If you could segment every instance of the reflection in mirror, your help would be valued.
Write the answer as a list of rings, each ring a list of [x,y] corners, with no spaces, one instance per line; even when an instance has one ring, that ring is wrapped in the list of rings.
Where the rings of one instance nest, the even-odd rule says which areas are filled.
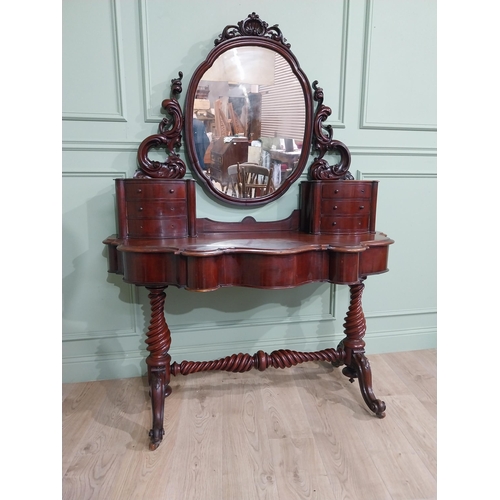
[[[297,166],[304,142],[306,112],[304,91],[289,64],[279,53],[263,47],[253,46],[243,46],[230,49],[222,53],[200,79],[195,95],[193,111],[193,132],[196,155],[204,174],[210,181],[215,189],[233,198],[252,198],[266,196],[276,191]]]

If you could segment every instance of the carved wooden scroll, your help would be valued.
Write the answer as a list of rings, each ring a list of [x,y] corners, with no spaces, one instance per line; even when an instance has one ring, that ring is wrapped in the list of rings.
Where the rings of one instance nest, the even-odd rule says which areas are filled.
[[[268,24],[260,19],[259,15],[254,12],[245,19],[241,21],[236,25],[227,25],[221,34],[220,34],[218,39],[214,40],[214,44],[217,45],[222,42],[240,36],[258,36],[272,39],[273,40],[282,44],[289,49],[291,46],[283,36],[283,35],[277,24],[268,28]]]
[[[318,102],[313,125],[313,150],[318,151],[319,155],[314,160],[310,167],[310,176],[312,180],[336,180],[341,179],[352,180],[354,179],[349,169],[351,158],[350,153],[346,145],[339,141],[333,139],[333,129],[331,125],[324,126],[323,123],[331,114],[331,108],[323,105],[324,94],[322,88],[318,87],[318,81],[314,81],[312,85],[314,89],[314,100]],[[340,154],[340,161],[336,164],[332,166],[322,157],[328,152],[336,152]]]
[[[171,79],[171,99],[165,99],[162,103],[162,107],[170,117],[163,119],[159,125],[159,129],[158,134],[151,135],[144,140],[139,147],[137,157],[139,169],[134,173],[134,178],[158,178],[179,179],[183,178],[186,172],[186,165],[175,150],[180,148],[181,144],[183,124],[183,116],[182,111],[176,96],[182,92],[182,86],[181,82],[183,74],[179,71],[179,78]],[[149,160],[148,155],[149,151],[154,148],[161,148],[165,149],[167,153],[167,159],[163,162]]]

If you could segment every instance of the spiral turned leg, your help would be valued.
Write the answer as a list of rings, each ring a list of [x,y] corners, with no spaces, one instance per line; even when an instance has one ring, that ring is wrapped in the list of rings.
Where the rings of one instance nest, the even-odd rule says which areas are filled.
[[[366,404],[379,418],[384,418],[386,406],[384,402],[376,398],[373,392],[371,370],[369,362],[365,355],[365,343],[363,339],[366,332],[366,323],[361,301],[364,288],[363,279],[358,283],[350,286],[350,305],[345,320],[344,327],[346,336],[337,348],[344,353],[345,366],[342,372],[352,383],[356,377],[359,382],[361,393]]]
[[[164,434],[163,424],[164,416],[164,399],[172,392],[169,386],[170,378],[170,362],[171,358],[168,352],[171,341],[171,337],[169,329],[164,316],[164,307],[165,297],[164,288],[148,288],[151,307],[151,317],[148,329],[146,342],[148,345],[147,349],[150,353],[146,360],[148,368],[148,380],[152,405],[152,428],[149,433],[150,438],[150,442],[149,446],[150,450],[155,450],[161,442]]]

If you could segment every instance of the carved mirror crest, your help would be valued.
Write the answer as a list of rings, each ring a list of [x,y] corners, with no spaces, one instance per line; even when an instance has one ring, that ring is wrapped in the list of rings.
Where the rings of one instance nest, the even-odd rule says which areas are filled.
[[[231,204],[260,205],[279,198],[300,177],[308,161],[311,151],[319,153],[310,165],[309,178],[325,180],[343,178],[352,179],[349,169],[350,155],[346,145],[333,139],[333,128],[323,124],[331,113],[331,109],[323,105],[323,93],[316,80],[311,86],[278,26],[270,26],[253,13],[236,25],[228,25],[214,42],[214,47],[193,74],[187,92],[184,117],[176,97],[182,92],[182,73],[172,81],[171,98],[163,101],[162,106],[169,116],[161,121],[158,133],[145,139],[139,148],[138,155],[139,168],[134,177],[167,178],[182,178],[187,168],[176,151],[181,145],[181,135],[184,130],[186,152],[194,172],[208,191],[218,199]],[[147,157],[151,148],[165,148],[168,156],[164,162],[152,161]],[[331,167],[323,156],[332,151],[340,155],[340,161]],[[313,101],[318,103],[314,114]]]

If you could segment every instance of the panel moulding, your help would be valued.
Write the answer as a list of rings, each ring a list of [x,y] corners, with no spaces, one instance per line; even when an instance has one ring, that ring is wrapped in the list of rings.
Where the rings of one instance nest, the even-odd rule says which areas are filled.
[[[152,92],[151,77],[151,66],[150,59],[149,39],[148,35],[149,31],[148,25],[147,2],[143,0],[140,0],[139,18],[139,22],[141,45],[141,52],[143,83],[142,88],[143,92],[144,120],[147,123],[157,123],[163,118],[159,112],[156,114],[150,114],[149,110],[152,108],[151,97]],[[168,87],[167,82],[165,86],[166,92]],[[170,96],[166,95],[163,97],[167,98]]]
[[[436,179],[438,175],[434,172],[375,172],[365,173],[359,170],[358,170],[356,176],[357,180],[377,180],[383,178],[398,178],[405,179],[410,178],[421,179],[423,178]],[[394,317],[399,316],[418,315],[437,314],[437,308],[416,308],[414,309],[396,310],[376,311],[367,313],[365,310],[365,315],[366,319],[373,318]]]
[[[63,141],[62,146],[62,151],[86,151],[119,152],[132,152],[136,154],[141,142],[136,141]]]
[[[96,113],[74,112],[62,112],[62,120],[83,121],[121,122],[127,122],[125,107],[125,81],[123,63],[124,59],[123,54],[123,49],[120,42],[123,38],[121,35],[120,18],[121,19],[117,0],[109,0],[111,4],[112,25],[111,28],[113,35],[115,62],[116,81],[117,83],[116,92],[118,103],[118,109],[116,113]]]
[[[381,147],[349,146],[349,148],[351,155],[368,156],[405,156],[428,157],[437,157],[437,148],[409,147]]]
[[[244,341],[233,341],[221,343],[199,344],[195,346],[190,346],[174,347],[175,339],[173,336],[172,347],[169,352],[174,360],[184,359],[194,357],[202,359],[206,359],[210,357],[210,353],[215,353],[215,356],[220,356],[217,353],[225,353],[224,355],[230,355],[237,352],[245,352],[252,353],[258,350],[269,352],[280,349],[299,350],[318,350],[330,347],[336,347],[340,341],[344,338],[343,332],[333,334],[313,336],[309,337],[293,337],[266,339],[251,339]],[[143,353],[147,356],[147,350]]]
[[[392,339],[397,338],[398,340],[402,340],[406,337],[430,337],[435,339],[437,335],[437,329],[434,327],[423,327],[421,328],[411,328],[403,329],[387,330],[383,330],[375,331],[371,330],[366,334],[365,339],[368,346],[371,340],[375,341],[385,339]],[[410,348],[407,350],[411,350]]]
[[[62,174],[63,177],[101,177],[122,178],[126,178],[126,172],[120,171],[87,171],[89,172],[83,171],[63,171]]]
[[[149,45],[149,35],[147,4],[146,0],[140,0],[140,20],[139,24],[140,28],[141,48],[143,72],[143,98],[145,117],[145,123],[156,123],[162,120],[163,116],[159,113],[150,113],[150,110],[153,106],[151,100],[152,89],[151,76],[151,61]],[[348,40],[349,8],[350,0],[343,0],[341,33],[342,33],[339,63],[340,68],[339,75],[339,93],[337,97],[337,118],[326,120],[324,125],[330,125],[335,128],[345,128],[344,117],[345,103],[346,81],[347,48]],[[165,80],[165,90],[167,93],[171,81]],[[168,99],[168,94],[163,97]],[[177,77],[174,73],[173,77]]]
[[[345,110],[346,90],[346,86],[347,70],[346,72],[347,60],[348,34],[349,16],[349,4],[350,0],[343,0],[343,10],[341,31],[342,33],[341,44],[341,48],[339,62],[340,69],[339,74],[339,91],[336,109],[337,109],[337,117],[334,119],[327,119],[325,122],[325,126],[331,125],[334,128],[345,128]],[[328,101],[324,103],[328,106]]]
[[[377,122],[368,120],[368,97],[371,47],[372,39],[372,32],[371,27],[373,18],[374,0],[366,2],[365,23],[365,38],[363,58],[362,82],[360,115],[360,129],[390,130],[421,131],[436,131],[437,127],[435,123],[403,123]]]
[[[222,321],[215,323],[205,323],[201,322],[186,324],[179,324],[169,323],[170,331],[182,332],[193,331],[226,330],[246,328],[260,328],[266,326],[276,326],[305,323],[316,322],[331,321],[336,319],[332,314],[312,314],[305,316],[303,315],[292,318],[288,317],[274,317],[261,320],[257,319],[253,320],[232,320]]]
[[[433,315],[437,314],[437,308],[417,308],[413,309],[396,310],[392,311],[378,311],[366,313],[365,314],[366,319],[373,318],[396,317],[402,316],[419,315]]]
[[[258,328],[266,326],[279,326],[285,324],[292,324],[331,321],[336,320],[336,285],[330,285],[330,295],[329,312],[325,314],[316,314],[300,315],[293,317],[276,316],[264,319],[258,319],[230,320],[213,323],[205,323],[198,321],[195,323],[182,324],[168,323],[171,331],[181,332],[194,331],[198,331],[221,330],[239,328]],[[168,312],[167,314],[167,322],[168,320]]]
[[[100,330],[79,332],[67,333],[62,332],[62,342],[89,340],[97,340],[109,338],[120,338],[134,336],[142,336],[143,332],[139,330],[137,325],[139,325],[137,308],[132,306],[138,303],[137,291],[133,285],[127,285],[129,292],[130,303],[132,307],[130,314],[132,321],[131,329],[113,330]],[[126,172],[74,172],[62,171],[62,177],[73,178],[79,177],[88,178],[108,177],[113,179],[118,178],[126,178]]]
[[[413,178],[417,179],[422,178],[437,178],[437,174],[434,172],[374,172],[364,173],[358,170],[356,176],[357,180],[376,180],[382,178]]]
[[[108,339],[118,339],[130,337],[135,337],[142,338],[143,332],[139,331],[136,329],[130,329],[126,330],[118,330],[106,332],[104,331],[95,331],[71,333],[62,333],[62,342],[83,341],[92,340],[92,341]]]

